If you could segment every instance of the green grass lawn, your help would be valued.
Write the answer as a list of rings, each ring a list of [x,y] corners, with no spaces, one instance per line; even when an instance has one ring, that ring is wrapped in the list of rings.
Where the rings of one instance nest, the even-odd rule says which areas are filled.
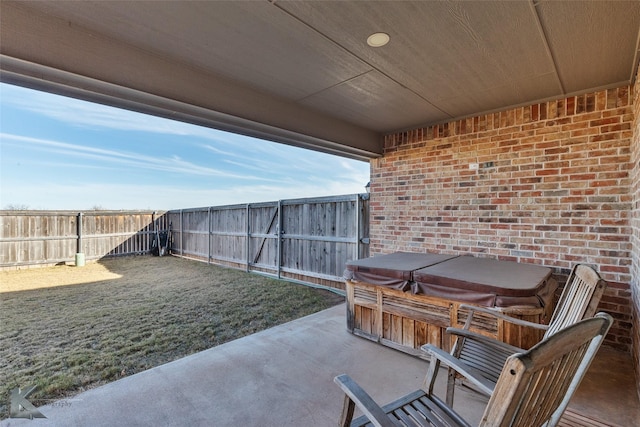
[[[81,268],[62,266],[22,271],[0,272],[0,419],[8,416],[9,395],[12,388],[37,385],[37,391],[28,398],[36,406],[80,392],[191,354],[324,309],[344,301],[344,297],[331,292],[294,284],[240,271],[172,257],[143,256],[107,259]],[[33,289],[33,283],[42,283],[49,287]],[[91,269],[96,269],[96,281],[91,281]],[[55,286],[59,277],[65,277],[63,285]]]

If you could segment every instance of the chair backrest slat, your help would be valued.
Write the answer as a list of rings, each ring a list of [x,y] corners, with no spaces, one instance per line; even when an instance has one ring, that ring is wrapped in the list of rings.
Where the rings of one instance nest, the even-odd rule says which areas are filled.
[[[556,424],[578,386],[609,329],[614,320],[608,314],[600,313],[596,317],[583,320],[567,328],[562,330],[523,353],[518,353],[511,356],[507,360],[482,418],[481,427],[496,426],[527,427]]]
[[[562,294],[550,321],[549,327],[544,336],[546,338],[554,334],[560,330],[585,318],[591,317],[595,314],[599,302],[606,286],[606,282],[601,278],[596,271],[585,265],[576,265],[572,271],[563,290]]]

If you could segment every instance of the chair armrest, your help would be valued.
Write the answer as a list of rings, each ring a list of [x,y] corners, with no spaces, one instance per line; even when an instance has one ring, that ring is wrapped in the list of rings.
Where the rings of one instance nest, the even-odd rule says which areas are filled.
[[[455,370],[469,380],[473,384],[483,393],[489,396],[493,393],[495,386],[493,383],[484,379],[479,371],[463,364],[457,359],[447,352],[446,352],[441,349],[430,344],[425,344],[420,348],[424,351],[429,353],[433,357],[438,359],[442,363]]]
[[[343,374],[334,378],[334,382],[340,386],[345,393],[362,411],[367,418],[372,422],[374,426],[381,427],[395,427],[394,423],[389,418],[379,405],[376,404],[369,394],[364,391],[356,382],[347,375]]]
[[[467,338],[479,342],[483,345],[491,347],[501,352],[511,355],[511,354],[523,352],[524,350],[518,347],[506,343],[496,339],[492,338],[464,329],[448,327],[446,333],[460,337]]]
[[[494,309],[482,307],[474,306],[466,304],[462,304],[458,307],[461,309],[466,309],[470,311],[469,316],[465,325],[466,330],[470,325],[470,320],[473,316],[475,312],[479,312],[493,316],[504,320],[517,325],[530,327],[540,329],[547,330],[549,327],[549,325],[540,324],[523,320],[504,314],[501,312]]]

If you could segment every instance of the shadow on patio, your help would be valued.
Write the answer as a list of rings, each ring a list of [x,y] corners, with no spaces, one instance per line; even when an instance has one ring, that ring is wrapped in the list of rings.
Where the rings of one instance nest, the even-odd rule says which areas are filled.
[[[35,426],[70,426],[74,425],[111,426],[115,425],[212,426],[306,426],[313,419],[313,426],[336,426],[342,406],[343,394],[333,382],[334,376],[347,372],[382,404],[420,386],[426,372],[427,362],[354,336],[346,332],[345,305],[340,305],[324,311],[184,358],[83,393],[74,398],[40,408],[46,419],[30,420],[6,419],[0,423],[3,427],[24,425]],[[640,408],[629,356],[604,348],[600,352],[570,406],[579,415],[565,425],[609,425],[625,427],[636,425],[640,419]],[[456,410],[474,424],[478,422],[486,400],[475,393],[462,389],[456,393]],[[443,396],[446,373],[440,372],[437,393]],[[593,423],[590,418],[605,420],[608,424]],[[575,420],[582,416],[586,417],[581,424]]]

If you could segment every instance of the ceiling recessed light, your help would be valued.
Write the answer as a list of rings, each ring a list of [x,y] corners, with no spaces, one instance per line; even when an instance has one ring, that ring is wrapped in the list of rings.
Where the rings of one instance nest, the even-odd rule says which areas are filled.
[[[367,44],[372,47],[380,47],[385,45],[389,42],[390,38],[388,34],[380,32],[372,34],[367,38]]]

